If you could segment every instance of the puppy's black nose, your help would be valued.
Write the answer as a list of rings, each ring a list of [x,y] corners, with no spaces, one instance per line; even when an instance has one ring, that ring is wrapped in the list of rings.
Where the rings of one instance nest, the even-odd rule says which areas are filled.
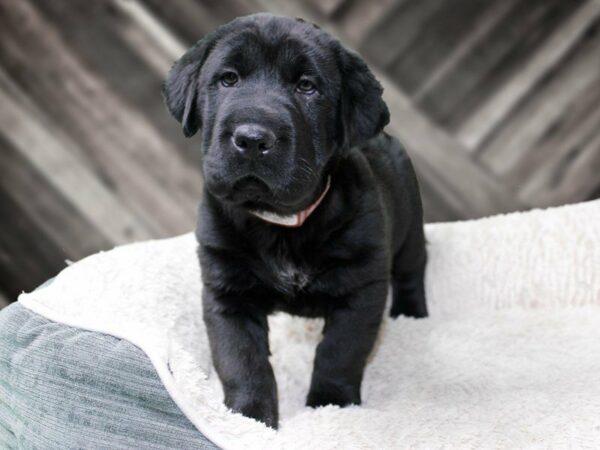
[[[273,147],[276,139],[274,134],[269,130],[257,124],[245,124],[237,127],[234,132],[232,139],[235,147],[238,151],[248,157],[252,158],[264,155]]]

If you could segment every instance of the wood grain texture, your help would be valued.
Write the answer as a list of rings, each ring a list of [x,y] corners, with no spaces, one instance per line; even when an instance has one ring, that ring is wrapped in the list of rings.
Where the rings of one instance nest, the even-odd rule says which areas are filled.
[[[371,31],[360,45],[360,49],[363,53],[368,54],[371,60],[383,69],[388,69],[400,55],[406,51],[422,31],[423,25],[430,17],[443,8],[444,3],[437,0],[423,0],[419,1],[399,1],[385,14],[380,16],[380,20],[374,24]]]
[[[574,46],[581,43],[581,38],[584,34],[600,15],[600,2],[593,0],[589,0],[586,4],[574,13],[563,26],[558,28],[524,66],[521,70],[517,72],[482,106],[467,120],[461,126],[457,134],[458,139],[469,149],[477,149],[489,134],[512,110],[519,103],[534,89],[536,84],[559,64]]]
[[[600,65],[600,34],[594,31],[600,26],[600,19],[596,19],[589,32],[582,35],[575,51],[569,54],[563,64],[558,65],[554,70],[547,72],[545,77],[519,106],[483,145],[479,156],[484,164],[490,166],[491,170],[512,185],[517,186],[532,175],[531,171],[550,167],[539,158],[535,159],[541,166],[533,163],[532,158],[541,153],[547,159],[558,149],[547,138],[577,132],[568,125],[574,120],[580,123],[597,107],[598,103],[590,104],[589,100],[597,96],[600,82],[600,73],[597,69]]]
[[[448,53],[457,48],[458,44],[465,40],[466,35],[471,31],[471,27],[465,27],[465,23],[479,23],[482,19],[485,11],[493,11],[493,17],[499,17],[498,12],[491,8],[494,2],[479,0],[463,0],[459,10],[453,2],[442,2],[440,8],[435,10],[430,16],[424,18],[418,32],[402,51],[398,53],[389,66],[389,73],[404,92],[411,96],[420,90],[422,97],[427,91],[423,84],[429,84],[423,73],[434,73],[443,60],[447,58]],[[502,5],[511,4],[505,0]]]
[[[65,198],[76,206],[81,215],[97,225],[100,231],[114,244],[124,243],[134,239],[150,238],[151,234],[137,218],[104,186],[99,182],[96,174],[83,164],[77,157],[66,139],[58,140],[49,131],[49,123],[38,115],[32,108],[26,109],[27,102],[22,93],[14,86],[6,82],[6,78],[0,73],[0,84],[4,89],[0,91],[0,102],[5,106],[0,111],[0,120],[5,126],[3,137],[6,143],[10,143],[31,166],[41,174],[37,177],[31,177],[31,180],[39,180],[42,176]],[[6,159],[5,164],[7,168],[10,160]],[[5,168],[7,178],[10,169]],[[10,97],[6,92],[12,92]]]
[[[322,15],[326,17],[330,18],[337,14],[346,6],[352,2],[352,0],[307,0],[307,5],[311,6],[315,9]]]
[[[453,131],[459,127],[470,116],[476,112],[484,100],[503,85],[510,76],[518,70],[539,47],[549,34],[559,26],[578,6],[580,0],[571,0],[567,2],[560,0],[532,0],[525,2],[517,2],[514,6],[485,37],[481,39],[473,49],[454,70],[449,72],[440,84],[419,99],[419,106],[426,110],[436,122]]]

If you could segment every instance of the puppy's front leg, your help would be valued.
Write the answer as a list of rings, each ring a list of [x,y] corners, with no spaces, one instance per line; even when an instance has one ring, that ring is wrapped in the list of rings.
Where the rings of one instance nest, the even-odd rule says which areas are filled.
[[[203,304],[204,316],[214,365],[222,383],[225,396],[225,404],[234,411],[263,422],[274,429],[278,427],[278,406],[276,382],[272,368],[268,360],[269,353],[268,342],[268,323],[265,315],[225,309],[216,302],[214,294],[205,288]]]
[[[325,318],[324,336],[317,348],[310,390],[307,399],[307,406],[315,407],[330,404],[342,406],[361,403],[360,389],[367,358],[373,347],[381,321],[387,293],[387,282],[379,282],[370,285],[353,294],[343,306],[335,307]]]

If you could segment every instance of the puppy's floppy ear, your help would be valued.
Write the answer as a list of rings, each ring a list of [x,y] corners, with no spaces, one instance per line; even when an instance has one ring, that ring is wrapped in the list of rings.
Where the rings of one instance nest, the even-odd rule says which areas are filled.
[[[360,144],[377,135],[389,121],[389,111],[382,97],[383,89],[366,64],[359,55],[344,48],[340,45],[339,49],[341,80],[342,85],[341,92],[341,119],[344,132],[345,146],[352,147]]]
[[[199,89],[198,82],[202,66],[219,39],[227,29],[225,25],[207,35],[188,50],[180,59],[175,62],[162,86],[162,93],[168,110],[182,125],[183,132],[186,137],[192,137],[201,126],[201,117],[198,102]]]

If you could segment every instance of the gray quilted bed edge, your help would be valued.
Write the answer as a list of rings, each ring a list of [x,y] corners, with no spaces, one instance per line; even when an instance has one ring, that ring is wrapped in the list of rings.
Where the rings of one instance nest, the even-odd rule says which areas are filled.
[[[194,427],[169,396],[150,361],[142,350],[125,340],[56,323],[30,311],[17,302],[0,311],[0,449],[213,449],[218,448]]]

